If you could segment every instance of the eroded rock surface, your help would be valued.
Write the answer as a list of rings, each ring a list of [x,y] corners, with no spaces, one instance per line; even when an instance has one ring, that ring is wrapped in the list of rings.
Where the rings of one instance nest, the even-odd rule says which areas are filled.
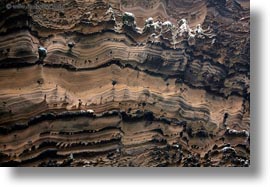
[[[191,1],[181,0],[65,0],[61,3],[53,0],[30,1],[30,0],[0,1],[1,8],[0,35],[0,166],[7,166],[184,166],[188,167],[233,166],[249,166],[250,162],[250,57],[249,0],[195,0]]]

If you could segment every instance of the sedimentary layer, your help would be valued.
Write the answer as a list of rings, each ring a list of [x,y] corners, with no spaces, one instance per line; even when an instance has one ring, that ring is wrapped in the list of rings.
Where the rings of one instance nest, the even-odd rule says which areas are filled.
[[[1,1],[0,42],[0,166],[7,166],[178,166],[205,166],[250,166],[250,94],[249,90],[250,72],[249,1],[245,0],[216,1],[208,0],[179,1],[175,0],[164,1],[160,0],[146,1],[90,0],[86,1],[66,0],[61,3],[52,0],[30,1]]]

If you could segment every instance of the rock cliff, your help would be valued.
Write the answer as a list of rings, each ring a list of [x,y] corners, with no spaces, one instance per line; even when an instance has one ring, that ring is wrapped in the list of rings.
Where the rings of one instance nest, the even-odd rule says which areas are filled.
[[[0,166],[164,166],[208,167],[213,166],[249,166],[250,162],[250,36],[249,0],[243,0],[135,0],[65,0],[61,2],[53,0],[2,0],[0,4],[1,9],[0,22]]]

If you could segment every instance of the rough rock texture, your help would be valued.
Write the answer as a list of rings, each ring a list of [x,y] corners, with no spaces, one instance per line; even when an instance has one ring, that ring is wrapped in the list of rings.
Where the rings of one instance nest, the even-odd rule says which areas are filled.
[[[61,3],[54,0],[14,0],[10,1],[2,0],[0,4],[0,160],[0,166],[188,166],[250,166],[250,95],[249,91],[250,77],[250,59],[249,0],[243,0],[126,0],[65,0]]]

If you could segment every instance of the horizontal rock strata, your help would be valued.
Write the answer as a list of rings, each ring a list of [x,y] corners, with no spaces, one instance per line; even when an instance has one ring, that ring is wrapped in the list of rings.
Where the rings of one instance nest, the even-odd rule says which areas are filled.
[[[214,1],[210,0],[153,0],[149,1],[105,0],[65,0],[61,3],[51,0],[29,1],[4,1],[0,2],[1,7],[0,36],[0,166],[145,166],[149,167],[162,166],[191,167],[250,166],[250,59],[249,0]]]

